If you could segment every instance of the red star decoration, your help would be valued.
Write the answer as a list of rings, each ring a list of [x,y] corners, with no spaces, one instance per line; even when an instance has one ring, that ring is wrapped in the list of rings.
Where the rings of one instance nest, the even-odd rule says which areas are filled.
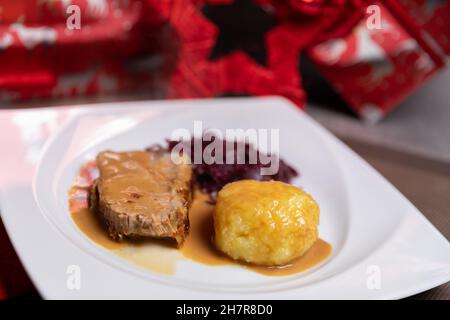
[[[264,66],[248,54],[248,50],[236,49],[227,54],[214,59],[210,59],[221,31],[217,28],[216,24],[203,15],[201,10],[204,5],[231,5],[234,0],[178,0],[165,2],[165,11],[170,24],[177,34],[179,39],[179,55],[177,65],[171,77],[169,92],[171,98],[209,97],[227,94],[267,95],[281,95],[288,98],[303,108],[305,103],[305,96],[298,71],[299,53],[319,36],[323,25],[313,18],[303,19],[301,24],[290,19],[279,19],[276,25],[266,32],[264,37],[266,52],[266,62]],[[271,5],[271,1],[267,0],[254,1],[267,7]],[[274,5],[272,12],[276,11]]]

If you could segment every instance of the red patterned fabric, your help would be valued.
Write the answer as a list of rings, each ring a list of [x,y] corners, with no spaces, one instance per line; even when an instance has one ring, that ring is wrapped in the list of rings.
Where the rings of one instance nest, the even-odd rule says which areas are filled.
[[[446,28],[445,16],[450,10],[450,3],[445,1],[429,1],[426,5],[423,1],[405,0],[399,2],[392,0],[374,2],[380,9],[380,15],[382,24],[380,29],[371,29],[366,26],[366,19],[362,20],[347,37],[329,40],[313,47],[308,52],[317,65],[322,75],[335,87],[337,91],[360,116],[370,122],[375,122],[381,119],[403,100],[443,67],[449,51],[446,42],[450,35],[450,28]],[[426,37],[425,33],[434,34],[437,42],[432,42],[433,36]],[[441,48],[438,43],[438,38],[444,44]],[[410,5],[402,7],[401,3]],[[423,3],[418,7],[419,2]]]
[[[103,0],[85,0],[19,1],[0,0],[1,15],[0,30],[0,99],[4,101],[22,99],[49,97],[59,97],[139,90],[159,90],[161,96],[176,97],[205,97],[231,93],[255,95],[278,94],[288,97],[300,106],[304,106],[305,98],[298,72],[298,57],[301,50],[315,41],[347,32],[360,14],[356,8],[362,0],[304,1],[257,1],[278,20],[277,26],[266,34],[267,66],[261,66],[245,53],[237,51],[214,61],[209,58],[219,32],[216,26],[202,14],[201,10],[206,5],[230,5],[234,0],[135,0],[125,1]],[[66,26],[68,4],[80,6],[81,14],[81,30],[68,30]]]
[[[298,69],[300,52],[307,50],[323,74],[354,110],[364,117],[380,118],[442,67],[450,52],[449,28],[450,4],[444,0],[386,0],[382,1],[360,0],[253,0],[277,21],[264,35],[266,63],[262,64],[244,50],[236,50],[211,60],[221,29],[201,12],[205,6],[232,6],[235,0],[132,0],[126,1],[104,0],[0,0],[0,100],[4,103],[11,100],[138,91],[155,92],[158,97],[206,97],[228,94],[264,95],[269,94],[283,95],[303,107],[306,99]],[[367,30],[363,16],[367,6],[374,3],[380,6],[384,25],[382,30]],[[69,31],[66,26],[68,5],[78,5],[81,11],[81,29]],[[368,48],[372,50],[372,56],[363,56]]]
[[[40,97],[56,97],[121,91],[136,87],[149,87],[155,79],[151,72],[155,70],[139,58],[162,48],[156,37],[162,25],[162,20],[152,1],[75,0],[69,1],[59,0],[45,1],[37,0],[23,1],[0,0],[1,17],[0,24],[0,100],[26,99]],[[66,25],[68,4],[77,5],[81,11],[81,30],[69,30]]]
[[[359,22],[363,16],[363,10],[369,1],[365,0],[258,0],[262,4],[273,6],[276,15],[279,20],[302,25],[306,23],[313,23],[320,32],[314,38],[314,43],[319,43],[332,38],[341,37],[347,35],[358,21]]]

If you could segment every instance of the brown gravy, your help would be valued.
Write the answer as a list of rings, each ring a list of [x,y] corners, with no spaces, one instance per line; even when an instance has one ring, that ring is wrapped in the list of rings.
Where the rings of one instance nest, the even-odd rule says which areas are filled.
[[[165,241],[152,239],[138,240],[132,240],[128,239],[121,242],[116,241],[109,237],[103,223],[95,213],[90,211],[87,207],[87,201],[80,201],[81,195],[75,198],[74,194],[84,192],[87,198],[87,188],[73,187],[69,193],[69,207],[71,210],[71,215],[73,220],[80,230],[93,241],[124,259],[151,271],[166,274],[174,274],[176,270],[176,262],[180,257],[179,251]]]
[[[196,196],[190,211],[190,233],[181,249],[177,250],[163,241],[153,240],[126,240],[119,242],[112,240],[107,234],[101,221],[87,208],[70,204],[70,209],[77,209],[71,212],[72,218],[80,230],[93,241],[129,261],[142,267],[159,273],[174,274],[176,270],[176,263],[181,258],[180,254],[189,259],[205,264],[213,266],[239,264],[252,271],[269,276],[284,276],[301,272],[318,264],[330,256],[332,249],[331,245],[320,238],[305,255],[288,265],[281,267],[266,267],[243,264],[232,260],[218,252],[214,247],[212,243],[213,230],[212,215],[213,206],[206,202],[208,196],[196,191]]]
[[[329,257],[332,251],[331,245],[320,238],[306,254],[288,265],[280,267],[268,267],[251,265],[234,261],[218,252],[214,247],[212,243],[213,231],[212,211],[214,207],[207,202],[207,196],[198,192],[193,204],[190,213],[190,233],[185,243],[180,251],[186,257],[192,260],[205,264],[213,266],[235,264],[239,264],[244,266],[250,270],[262,274],[272,276],[285,276],[300,272],[315,266]]]

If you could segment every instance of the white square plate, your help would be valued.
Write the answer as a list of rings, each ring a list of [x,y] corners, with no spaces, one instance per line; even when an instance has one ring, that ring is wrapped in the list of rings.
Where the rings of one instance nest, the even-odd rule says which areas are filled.
[[[0,201],[2,218],[15,247],[28,273],[44,298],[205,299],[384,299],[405,297],[447,282],[450,278],[450,244],[403,195],[358,156],[304,113],[283,98],[259,98],[137,102],[105,104],[68,108],[16,111],[0,114],[0,123],[7,134],[1,137],[3,149],[8,152],[1,162]],[[68,214],[67,193],[81,165],[104,149],[125,150],[141,148],[163,141],[178,127],[192,131],[194,120],[202,120],[205,128],[280,129],[280,156],[302,173],[293,183],[312,194],[321,206],[320,237],[333,244],[333,254],[326,262],[304,273],[283,277],[267,277],[236,266],[211,267],[188,260],[179,261],[175,275],[164,275],[150,272],[121,259],[90,241],[76,227]],[[81,286],[79,290],[71,290],[67,283],[71,265],[79,266],[81,273]]]

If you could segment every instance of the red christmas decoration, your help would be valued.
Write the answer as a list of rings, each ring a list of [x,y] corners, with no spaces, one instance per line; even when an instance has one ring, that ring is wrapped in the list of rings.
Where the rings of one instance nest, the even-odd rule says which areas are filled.
[[[70,1],[60,0],[47,1],[43,0],[17,1],[0,0],[0,98],[3,102],[11,100],[109,93],[144,87],[148,89],[160,74],[140,59],[151,52],[162,51],[164,42],[159,39],[164,21],[152,2],[145,0],[122,1],[108,0],[74,0]],[[78,7],[81,20],[80,28],[71,30],[67,26],[69,4]]]
[[[171,81],[170,97],[216,96],[229,93],[255,95],[277,94],[285,96],[303,108],[305,100],[305,95],[301,87],[301,81],[298,71],[299,53],[322,37],[324,39],[335,34],[344,34],[362,16],[356,9],[360,4],[360,0],[344,1],[305,0],[301,1],[277,1],[263,0],[252,2],[256,10],[262,10],[276,21],[276,25],[269,29],[264,35],[264,41],[266,53],[266,65],[262,65],[248,54],[248,49],[238,49],[215,60],[210,58],[221,32],[215,24],[202,13],[202,7],[214,5],[224,8],[223,16],[230,13],[226,7],[236,5],[236,16],[242,8],[234,0],[220,1],[184,1],[174,1],[168,17],[170,24],[176,31],[180,40],[179,59]],[[239,28],[240,21],[232,20],[235,28]],[[245,1],[245,5],[250,5],[250,1]],[[246,33],[244,28],[240,33]]]
[[[309,55],[316,64],[320,73],[334,86],[340,95],[354,111],[367,121],[373,123],[379,121],[404,99],[444,67],[446,61],[450,55],[449,45],[450,30],[447,17],[450,17],[450,5],[448,1],[440,0],[435,1],[413,0],[384,0],[371,3],[377,8],[380,21],[380,28],[369,28],[366,23],[371,13],[367,11],[367,17],[359,22],[348,36],[328,40],[309,49]]]
[[[306,99],[298,69],[300,52],[307,52],[321,72],[355,111],[364,116],[379,119],[416,88],[443,67],[450,53],[448,25],[450,6],[446,0],[427,1],[423,0],[155,0],[72,0],[69,4],[79,6],[82,24],[80,30],[69,30],[66,25],[68,0],[41,0],[19,1],[0,0],[0,99],[4,103],[10,100],[137,91],[144,90],[160,98],[207,97],[229,94],[262,95],[270,94],[283,95],[303,107]],[[363,19],[367,6],[374,4],[381,8],[384,24],[383,30],[368,30]],[[370,47],[376,55],[376,61],[361,54],[363,46]]]

